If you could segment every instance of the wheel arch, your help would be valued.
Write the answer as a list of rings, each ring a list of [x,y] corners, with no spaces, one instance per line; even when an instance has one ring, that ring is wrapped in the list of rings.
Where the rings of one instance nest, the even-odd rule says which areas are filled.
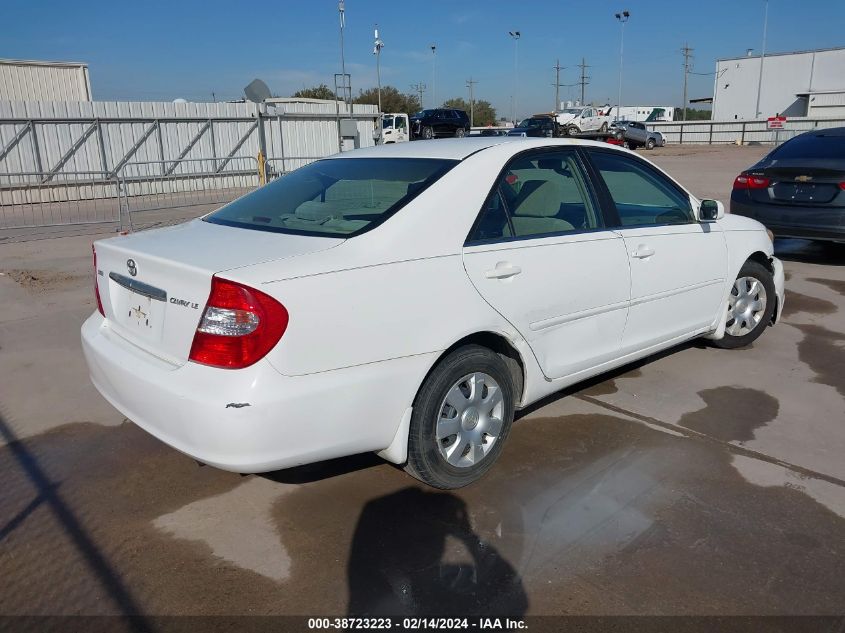
[[[466,345],[476,344],[487,348],[503,357],[512,377],[518,406],[523,402],[524,398],[526,366],[522,355],[509,338],[500,333],[484,330],[467,335],[457,340],[440,354],[431,366],[420,384],[420,387],[432,372],[443,359],[456,349]]]
[[[510,372],[514,382],[515,392],[518,396],[518,407],[525,399],[526,368],[524,359],[511,340],[501,333],[485,330],[466,335],[459,339],[442,351],[430,366],[421,379],[414,394],[413,403],[415,404],[420,390],[429,376],[445,357],[455,350],[463,346],[474,344],[490,349],[502,357]],[[413,409],[412,406],[407,408],[400,422],[393,439],[389,446],[377,453],[381,457],[394,464],[404,464],[407,460],[410,422]]]

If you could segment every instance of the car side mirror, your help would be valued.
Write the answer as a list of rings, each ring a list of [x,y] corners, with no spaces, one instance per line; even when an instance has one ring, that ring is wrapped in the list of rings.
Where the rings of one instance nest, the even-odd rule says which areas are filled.
[[[715,221],[724,217],[725,211],[723,203],[716,200],[703,200],[700,205],[699,210],[699,220],[706,222]]]

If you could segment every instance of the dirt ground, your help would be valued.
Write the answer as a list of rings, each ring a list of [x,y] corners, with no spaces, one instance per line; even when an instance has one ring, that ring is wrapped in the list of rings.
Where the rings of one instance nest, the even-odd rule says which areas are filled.
[[[521,413],[498,464],[483,481],[451,494],[422,487],[400,470],[369,455],[260,475],[243,476],[203,467],[147,435],[106,403],[89,383],[79,342],[80,323],[94,310],[89,235],[0,244],[0,614],[177,614],[216,615],[414,613],[508,615],[840,615],[845,613],[845,291],[845,248],[786,239],[775,244],[787,270],[787,300],[783,320],[750,348],[726,352],[693,342],[557,395]],[[702,196],[727,200],[734,176],[765,153],[762,147],[669,147],[644,153]]]

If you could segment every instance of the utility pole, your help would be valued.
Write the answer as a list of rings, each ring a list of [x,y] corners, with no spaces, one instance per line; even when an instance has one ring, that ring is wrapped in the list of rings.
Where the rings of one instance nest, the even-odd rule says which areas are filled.
[[[761,91],[762,86],[763,68],[766,50],[767,27],[768,17],[768,7],[769,5],[768,0],[765,0],[765,7],[764,20],[762,45],[760,65],[755,113],[755,118],[761,117],[762,113],[760,109]]]
[[[427,88],[426,84],[419,82],[419,83],[411,85],[412,90],[418,94],[420,106],[421,110],[424,107],[423,102],[423,95]]]
[[[687,122],[687,99],[688,77],[691,70],[691,65],[690,61],[693,57],[692,52],[694,49],[690,48],[686,42],[681,51],[684,57],[684,73],[683,96],[683,120]]]
[[[554,84],[555,90],[555,105],[553,111],[554,112],[558,111],[560,108],[559,87],[561,87],[560,80],[560,71],[567,67],[561,67],[558,59],[555,66],[553,67],[556,71],[556,79]]]
[[[514,40],[514,85],[512,101],[512,119],[515,124],[516,122],[517,101],[518,85],[518,42],[521,36],[521,31],[509,31],[509,36]]]
[[[465,82],[469,90],[470,106],[470,119],[471,127],[475,126],[474,125],[474,85],[478,83],[478,81],[471,78]]]
[[[437,109],[436,84],[436,45],[432,44],[430,47],[433,56],[432,59],[432,102],[432,107]]]
[[[621,119],[623,71],[624,32],[624,27],[630,16],[630,12],[625,9],[622,13],[615,13],[615,17],[619,22],[621,26],[620,37],[620,52],[619,75],[618,101],[617,108],[617,115],[615,119],[617,121]]]
[[[380,53],[384,46],[384,42],[380,39],[378,31],[378,24],[375,24],[374,35],[374,48],[373,53],[376,57],[377,63],[377,80],[378,102],[378,110],[380,114],[382,111],[381,92],[380,75]]]
[[[212,94],[213,102],[216,103],[217,103],[216,95],[214,91],[212,91],[211,94]]]
[[[581,70],[580,80],[581,92],[581,97],[580,102],[582,106],[585,102],[585,86],[589,84],[587,80],[591,78],[585,74],[586,70],[589,66],[586,63],[584,58],[582,56],[582,62],[578,65]]]

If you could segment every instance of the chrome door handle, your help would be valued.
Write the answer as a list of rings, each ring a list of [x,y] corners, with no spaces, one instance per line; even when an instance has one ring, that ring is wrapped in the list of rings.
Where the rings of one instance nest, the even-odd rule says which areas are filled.
[[[631,255],[636,258],[642,259],[647,258],[655,254],[655,250],[654,249],[644,245],[639,245],[635,251]]]
[[[507,262],[498,262],[493,270],[487,270],[485,273],[485,277],[489,279],[506,279],[521,273],[521,268],[517,266],[513,266]]]

